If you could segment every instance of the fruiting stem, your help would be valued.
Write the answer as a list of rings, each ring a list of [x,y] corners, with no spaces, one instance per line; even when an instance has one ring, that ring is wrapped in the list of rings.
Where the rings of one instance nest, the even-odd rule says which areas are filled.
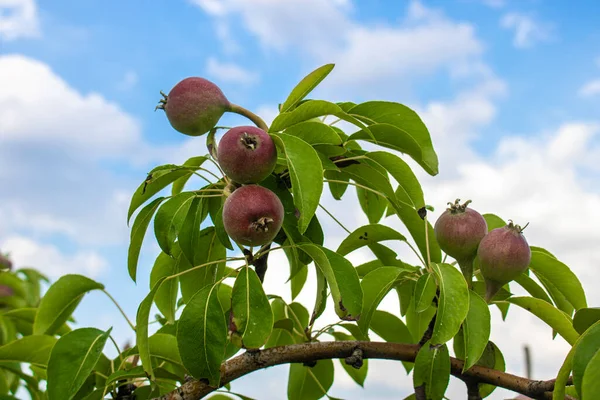
[[[472,287],[473,267],[473,263],[474,259],[468,259],[466,260],[457,260],[457,262],[460,268],[467,283],[469,289],[473,288]]]
[[[426,269],[427,268],[431,273],[431,266],[430,268],[431,261],[430,254],[429,235],[428,230],[429,224],[428,226],[427,216],[425,215],[423,219],[424,220],[425,228],[426,249],[427,263]]]
[[[494,296],[498,293],[501,288],[502,288],[503,284],[493,281],[489,280],[487,281],[486,282],[486,290],[485,301],[489,304]]]
[[[231,103],[229,112],[230,111],[238,114],[244,116],[250,120],[258,127],[268,133],[268,127],[264,120],[254,113],[238,105]]]
[[[121,307],[118,303],[110,293],[104,289],[102,291],[104,292],[115,305],[128,323],[135,333],[136,329],[134,325],[127,316],[123,309]]]

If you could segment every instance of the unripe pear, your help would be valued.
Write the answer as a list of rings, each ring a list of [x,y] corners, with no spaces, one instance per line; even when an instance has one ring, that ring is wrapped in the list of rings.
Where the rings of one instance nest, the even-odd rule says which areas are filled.
[[[205,134],[215,127],[219,120],[225,112],[229,110],[231,105],[219,87],[213,83],[203,78],[197,77],[190,77],[184,79],[175,85],[167,96],[161,92],[164,98],[162,99],[157,107],[164,110],[169,121],[173,128],[182,133],[191,136],[199,136]]]
[[[473,262],[477,254],[478,247],[488,230],[486,221],[480,213],[468,207],[470,200],[460,205],[460,199],[456,199],[455,203],[448,203],[450,207],[437,219],[434,228],[436,239],[441,249],[448,255],[454,258],[458,263],[469,286],[471,286],[473,270]]]
[[[528,268],[531,258],[531,249],[522,233],[523,229],[509,220],[509,224],[503,227],[494,229],[487,234],[480,243],[478,250],[478,255],[480,263],[480,270],[486,284],[486,301],[489,302],[500,289],[504,285],[515,279]]]
[[[223,226],[228,235],[237,243],[248,246],[262,246],[272,241],[280,230],[284,217],[284,209],[282,203],[275,193],[264,187],[256,185],[248,185],[237,188],[225,201],[223,207]]]
[[[257,127],[251,126],[239,126],[231,129],[224,134],[219,143],[217,149],[217,158],[220,166],[225,174],[234,181],[243,184],[257,183],[263,180],[272,173],[276,165],[277,159],[277,150],[273,139],[263,130]]]

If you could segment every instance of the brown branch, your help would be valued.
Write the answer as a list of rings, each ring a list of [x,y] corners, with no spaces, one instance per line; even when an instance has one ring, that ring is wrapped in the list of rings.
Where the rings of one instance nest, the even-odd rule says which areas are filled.
[[[357,341],[339,341],[337,342],[316,342],[281,346],[257,351],[247,352],[225,362],[221,367],[221,386],[257,370],[277,365],[293,363],[308,363],[324,359],[344,359],[355,354],[357,349],[362,350],[362,359],[382,359],[414,362],[419,348],[417,344],[407,344],[383,342]],[[554,380],[542,381],[532,380],[496,370],[476,365],[462,373],[463,361],[451,357],[451,374],[461,379],[469,378],[481,383],[487,383],[523,394],[536,399],[552,399],[552,391],[554,387]],[[198,400],[219,388],[209,386],[205,380],[190,380],[177,389],[154,400]]]

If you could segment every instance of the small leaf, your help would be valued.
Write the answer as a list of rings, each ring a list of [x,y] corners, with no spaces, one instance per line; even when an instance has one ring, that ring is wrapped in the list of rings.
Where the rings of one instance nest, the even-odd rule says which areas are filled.
[[[203,199],[200,197],[194,197],[191,202],[190,206],[186,215],[182,226],[180,230],[178,240],[179,246],[183,254],[192,265],[196,265],[196,261],[195,257],[197,248],[200,242],[200,226],[205,216],[203,208]]]
[[[298,296],[304,286],[306,282],[308,272],[308,268],[303,265],[297,266],[298,270],[296,274],[295,272],[290,279],[291,297],[293,301],[297,296]]]
[[[319,268],[315,268],[316,272],[317,286],[316,296],[314,309],[310,320],[309,325],[312,325],[317,318],[322,315],[325,310],[327,302],[328,293],[327,288],[327,282],[324,275]]]
[[[216,286],[206,286],[193,296],[184,309],[178,323],[177,336],[178,345],[183,364],[194,378],[200,379],[206,378],[211,386],[218,385],[221,373],[220,367],[223,360],[227,341],[227,322],[219,301]]]
[[[596,324],[582,335],[574,347],[574,351],[572,368],[573,374],[573,382],[580,396],[584,398],[583,382],[587,373],[587,369],[592,359],[597,352],[600,351],[600,324]],[[590,393],[598,393],[596,392],[587,392]],[[596,375],[597,378],[600,375]]]
[[[176,179],[173,183],[172,188],[172,195],[174,196],[178,194],[183,190],[185,185],[189,179],[193,174],[193,170],[194,168],[190,168],[187,174],[181,177]],[[196,157],[192,157],[184,162],[183,166],[192,167],[199,167],[209,158],[205,156],[198,156]]]
[[[414,293],[415,311],[418,313],[424,311],[430,307],[435,296],[436,295],[437,287],[434,276],[432,274],[428,273],[421,276],[417,281],[415,286]]]
[[[50,287],[40,302],[33,328],[34,335],[45,334],[54,334],[68,319],[86,293],[92,290],[103,290],[105,286],[82,275],[69,274],[61,277]]]
[[[344,239],[338,248],[337,253],[345,255],[361,247],[384,241],[391,240],[406,241],[406,238],[401,234],[388,226],[377,224],[370,224],[358,228]]]
[[[395,267],[381,267],[371,272],[365,276],[361,282],[361,286],[363,294],[363,301],[362,312],[359,320],[358,325],[362,332],[367,336],[372,316],[379,304],[392,288],[396,284],[396,280],[403,271],[402,269]]]
[[[467,316],[463,323],[464,346],[466,350],[465,359],[465,363],[463,367],[463,372],[475,365],[482,355],[487,345],[489,339],[491,328],[491,315],[487,303],[476,293],[471,291],[469,299],[470,303]]]
[[[584,374],[582,383],[581,394],[582,398],[584,393],[589,395],[597,396],[600,392],[600,381],[598,378],[600,375],[600,351],[597,351],[594,356],[590,360]]]
[[[494,214],[488,213],[482,215],[486,221],[488,229],[488,232],[494,229],[503,227],[507,225],[507,223],[502,219],[496,215]]]
[[[572,326],[570,319],[562,312],[546,302],[539,299],[528,297],[512,297],[506,300],[506,301],[521,307],[531,312],[560,334],[569,344],[573,345],[579,336]]]
[[[311,72],[306,76],[296,85],[280,108],[280,112],[286,112],[290,110],[310,93],[314,88],[318,86],[333,69],[336,64],[326,64]]]
[[[438,278],[438,283],[440,295],[436,320],[431,341],[432,344],[442,344],[453,338],[459,330],[462,323],[467,316],[469,305],[469,290],[466,282],[461,272],[449,264],[440,264],[432,263],[432,268]]]
[[[450,374],[450,358],[447,346],[445,344],[441,346],[432,346],[427,341],[419,351],[415,360],[415,364],[413,377],[413,381],[415,388],[424,386],[427,399],[434,400],[442,400],[449,382]]]
[[[57,340],[55,337],[46,335],[34,335],[30,336],[26,336],[6,344],[0,347],[0,361],[5,362],[29,363],[40,366],[45,367],[47,366],[51,351]],[[35,348],[35,352],[31,350]]]
[[[366,215],[368,219],[371,224],[375,224],[379,222],[383,216],[388,205],[388,201],[384,198],[372,192],[373,191],[366,190],[360,187],[356,187],[356,192],[361,208]]]
[[[412,300],[413,300],[414,294],[415,281],[411,280],[407,280],[398,284],[395,288],[397,292],[400,305],[400,312],[401,316],[405,316]],[[414,309],[414,302],[413,304],[413,311]]]
[[[348,185],[347,183],[333,182],[329,181],[328,184],[331,193],[334,199],[340,200],[347,189]],[[326,170],[324,173],[324,177],[329,180],[340,181],[345,182],[349,182],[349,175],[342,172],[334,171],[330,170]]]
[[[139,305],[136,317],[136,341],[139,353],[139,358],[142,365],[148,376],[150,376],[152,381],[154,379],[154,373],[151,361],[151,356],[148,339],[148,327],[150,310],[153,303],[155,294],[167,278],[163,277],[156,282],[152,289]]]
[[[136,209],[161,190],[179,178],[186,175],[190,172],[188,168],[182,168],[176,165],[164,165],[155,168],[151,171],[146,180],[137,188],[132,197],[128,212],[127,221],[129,223],[131,217]]]
[[[222,205],[214,217],[213,222],[214,226],[217,237],[223,246],[230,250],[234,250],[233,246],[230,241],[229,237],[224,228],[222,215],[223,213],[223,208]]]
[[[178,278],[172,278],[165,282],[157,291],[154,298],[154,302],[159,310],[170,323],[173,323],[175,319],[177,296],[179,289],[179,282]],[[157,258],[150,274],[150,289],[162,278],[177,274],[177,261],[162,251]]]
[[[600,308],[582,308],[577,311],[573,319],[573,325],[576,330],[581,334],[582,334],[591,326],[600,320]]]
[[[314,215],[319,203],[323,188],[323,170],[321,162],[315,150],[309,144],[298,138],[287,134],[280,134],[274,136],[284,150],[288,165],[290,177],[292,184],[292,190],[295,206],[299,209],[300,215],[298,222],[298,228],[301,234],[305,232],[310,222]]]
[[[436,313],[437,309],[436,307],[432,305],[427,309],[419,313],[416,312],[414,306],[414,297],[410,300],[406,315],[406,324],[413,338],[415,338],[415,342],[418,342],[423,336],[425,332],[430,325],[433,318]]]
[[[49,400],[56,399],[64,399],[69,400],[73,399],[75,395],[95,366],[101,355],[112,328],[106,332],[93,328],[81,328],[68,333],[60,338],[56,343],[51,353],[48,365],[48,386],[47,388]]]
[[[146,233],[149,224],[156,210],[164,199],[164,197],[159,197],[144,207],[137,215],[131,230],[130,238],[130,242],[128,250],[128,270],[131,278],[135,283],[136,279],[137,267],[140,252],[144,237]]]
[[[313,368],[306,367],[301,364],[294,363],[290,364],[287,395],[289,400],[317,400],[323,397],[332,385],[334,378],[334,368],[332,359],[318,360],[316,364]]]
[[[248,349],[258,349],[266,342],[271,332],[273,324],[273,315],[270,304],[266,296],[261,283],[255,271],[247,266],[239,272],[234,284],[232,294],[232,302],[233,322],[235,325],[237,334],[241,335],[243,346]]]
[[[181,228],[190,206],[196,195],[191,192],[185,192],[177,195],[164,202],[157,210],[154,222],[154,228],[155,236],[160,247],[166,254],[171,255],[171,248],[176,239],[178,233]]]
[[[334,302],[337,315],[342,319],[354,319],[358,317],[361,312],[362,308],[363,295],[358,276],[352,264],[341,255],[326,248],[313,244],[303,243],[298,246],[312,258],[325,277],[330,288]]]
[[[500,371],[504,372],[506,368],[505,360],[502,353],[498,347],[491,341],[489,341],[487,346],[482,357],[477,364]],[[479,391],[482,398],[489,396],[496,388],[496,386],[489,384],[479,384]]]
[[[404,322],[394,315],[385,311],[375,310],[371,318],[370,329],[384,340],[387,342],[404,343],[416,343]],[[401,362],[406,370],[407,374],[412,370],[414,364],[410,362]]]
[[[368,372],[368,359],[363,360],[362,366],[358,369],[354,368],[354,367],[347,364],[344,360],[340,359],[340,362],[343,368],[346,372],[359,386],[364,387],[364,383],[366,379]]]

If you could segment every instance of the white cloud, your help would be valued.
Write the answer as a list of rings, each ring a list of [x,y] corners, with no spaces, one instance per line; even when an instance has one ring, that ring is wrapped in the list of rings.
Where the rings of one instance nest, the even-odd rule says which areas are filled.
[[[514,31],[513,43],[516,48],[528,48],[539,42],[551,40],[553,28],[551,24],[539,21],[531,16],[519,13],[513,12],[505,14],[500,21],[501,28]]]
[[[206,67],[207,71],[207,74],[221,81],[226,82],[247,85],[252,84],[258,81],[259,77],[258,73],[252,72],[237,64],[220,61],[214,57],[210,57],[207,61]]]
[[[600,67],[600,56],[598,56],[595,60],[595,64],[599,67]]]
[[[37,6],[35,0],[0,0],[0,40],[12,41],[21,38],[34,38],[40,36],[40,31]]]
[[[129,71],[126,71],[122,78],[117,84],[117,88],[122,91],[128,91],[132,89],[136,86],[139,81],[139,78],[138,73],[132,70],[127,70]]]
[[[505,6],[505,0],[481,0],[481,1],[483,4],[493,8],[501,8]]]
[[[28,266],[34,267],[54,280],[65,274],[73,273],[82,274],[93,278],[98,276],[107,270],[108,265],[105,259],[96,252],[92,251],[81,250],[69,255],[64,254],[54,245],[41,243],[21,236],[11,236],[2,241],[2,250],[10,252],[11,256],[18,268]]]
[[[593,96],[600,95],[600,79],[596,79],[591,81],[590,81],[585,84],[580,88],[578,92],[579,96],[584,97],[591,97]]]

